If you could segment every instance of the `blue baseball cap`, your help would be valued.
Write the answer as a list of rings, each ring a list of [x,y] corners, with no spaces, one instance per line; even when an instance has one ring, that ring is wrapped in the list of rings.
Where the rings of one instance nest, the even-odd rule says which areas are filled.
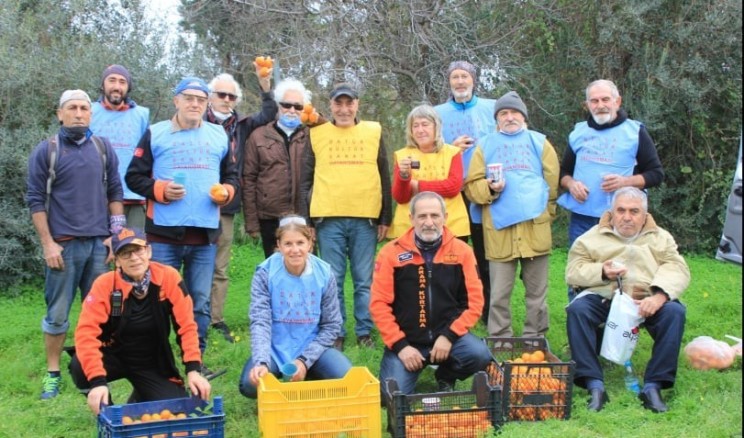
[[[141,230],[134,228],[127,228],[123,228],[117,233],[112,236],[112,241],[111,243],[114,254],[118,253],[123,248],[128,245],[147,246],[147,242],[145,234]]]
[[[184,77],[177,85],[174,90],[174,95],[180,94],[186,90],[195,90],[204,92],[208,97],[209,93],[209,87],[205,81],[197,77]]]

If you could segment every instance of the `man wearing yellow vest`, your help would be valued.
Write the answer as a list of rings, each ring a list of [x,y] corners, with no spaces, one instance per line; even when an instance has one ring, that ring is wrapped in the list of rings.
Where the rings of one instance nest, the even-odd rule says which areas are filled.
[[[376,244],[384,239],[392,219],[391,190],[387,155],[381,136],[380,123],[358,120],[359,96],[357,90],[349,84],[343,83],[335,86],[330,93],[330,108],[333,121],[310,129],[311,148],[307,148],[302,171],[300,192],[302,215],[313,220],[321,258],[331,265],[337,282],[340,307],[344,323],[341,334],[334,344],[335,349],[344,350],[346,312],[343,288],[347,263],[349,259],[354,291],[355,335],[360,346],[371,347],[375,344],[370,336],[373,325],[369,311],[370,289]]]

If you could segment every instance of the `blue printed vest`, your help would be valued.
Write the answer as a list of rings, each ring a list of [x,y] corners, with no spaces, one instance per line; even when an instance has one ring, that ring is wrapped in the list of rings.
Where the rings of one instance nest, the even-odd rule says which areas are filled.
[[[445,143],[452,144],[457,137],[465,135],[475,139],[476,145],[482,137],[495,131],[496,127],[494,114],[495,100],[473,96],[470,102],[463,104],[457,103],[451,100],[436,106],[435,109],[442,121],[442,133]],[[463,165],[463,179],[467,176],[469,167],[475,148],[471,147],[462,151]]]
[[[122,180],[123,200],[145,200],[142,196],[133,192],[126,186],[125,177],[128,168],[133,156],[133,152],[149,124],[149,109],[141,106],[135,106],[126,111],[108,111],[99,101],[92,104],[92,117],[90,125],[90,129],[95,135],[108,138],[118,158],[118,171]]]
[[[299,356],[316,337],[319,331],[319,324],[321,316],[323,291],[328,281],[332,276],[330,265],[312,254],[308,255],[306,267],[303,273],[299,277],[289,274],[285,268],[283,256],[279,253],[275,253],[259,265],[259,269],[265,269],[268,274],[268,284],[271,303],[271,312],[272,316],[271,357],[279,365],[291,362]]]
[[[515,224],[536,218],[546,209],[549,196],[549,188],[543,177],[542,155],[546,138],[543,134],[533,131],[525,130],[514,136],[497,133],[490,134],[483,138],[481,143],[485,164],[492,163],[503,163],[503,176],[506,181],[504,190],[496,201],[487,206],[490,210],[493,226],[498,230],[506,228]]]
[[[208,195],[212,184],[220,182],[220,163],[228,152],[228,138],[221,126],[203,121],[199,128],[172,132],[172,120],[166,120],[151,126],[151,147],[153,158],[153,177],[157,180],[173,180],[175,172],[183,172],[187,175],[185,183],[186,195],[183,199],[165,204],[155,203],[153,220],[157,226],[182,226],[218,229],[220,215],[219,206],[213,202]]]
[[[603,130],[596,130],[588,126],[587,122],[578,123],[569,136],[569,144],[576,156],[573,178],[585,184],[589,191],[588,199],[583,203],[578,203],[569,192],[563,193],[557,200],[558,205],[572,212],[597,218],[611,208],[611,200],[613,193],[604,192],[601,188],[603,177],[608,174],[616,174],[624,176],[631,176],[636,163],[639,131],[642,125],[634,120],[629,119],[615,127]]]

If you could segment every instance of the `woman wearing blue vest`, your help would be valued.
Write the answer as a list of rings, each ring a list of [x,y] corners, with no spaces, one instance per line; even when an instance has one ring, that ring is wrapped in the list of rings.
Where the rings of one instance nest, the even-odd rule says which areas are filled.
[[[270,372],[279,378],[283,364],[294,363],[297,371],[290,377],[290,381],[316,380],[342,378],[351,367],[351,362],[344,354],[332,347],[334,341],[340,334],[342,319],[340,313],[335,280],[329,264],[311,254],[313,243],[312,232],[302,217],[293,215],[282,218],[276,232],[278,251],[258,266],[252,281],[250,310],[252,355],[245,364],[240,380],[239,390],[245,397],[256,398],[259,379]]]

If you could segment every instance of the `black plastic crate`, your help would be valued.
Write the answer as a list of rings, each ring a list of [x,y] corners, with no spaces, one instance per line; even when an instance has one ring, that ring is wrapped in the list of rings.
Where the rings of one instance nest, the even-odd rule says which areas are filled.
[[[501,387],[488,384],[488,375],[481,371],[474,376],[471,391],[444,392],[406,395],[398,391],[397,381],[388,378],[384,384],[384,398],[388,411],[388,428],[394,438],[454,438],[488,436],[501,427],[503,420],[501,409]]]
[[[551,352],[546,338],[506,338],[488,337],[486,341],[494,357],[494,361],[488,366],[489,382],[493,385],[502,385],[502,408],[506,421],[538,421],[550,419],[569,419],[571,412],[573,381],[575,366],[573,361],[563,362]],[[539,351],[543,353],[544,363],[523,355],[532,355]]]

